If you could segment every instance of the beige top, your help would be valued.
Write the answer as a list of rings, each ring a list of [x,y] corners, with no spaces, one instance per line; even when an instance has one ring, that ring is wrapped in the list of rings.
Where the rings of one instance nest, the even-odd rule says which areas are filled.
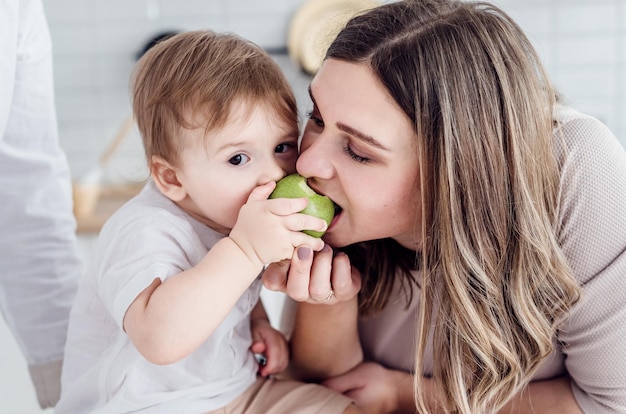
[[[563,125],[565,142],[570,149],[563,161],[561,189],[561,220],[563,227],[561,238],[563,249],[584,291],[582,300],[576,305],[556,340],[558,344],[556,353],[544,362],[535,379],[549,379],[567,372],[573,380],[575,397],[584,412],[596,414],[626,412],[626,153],[609,130],[597,120],[572,110],[561,108],[557,114]],[[405,301],[401,295],[380,314],[360,321],[361,340],[367,357],[390,368],[406,371],[413,370],[415,351],[416,314],[419,308],[419,293],[415,293],[413,303],[405,310]],[[428,348],[425,360],[425,375],[432,373],[432,350]]]

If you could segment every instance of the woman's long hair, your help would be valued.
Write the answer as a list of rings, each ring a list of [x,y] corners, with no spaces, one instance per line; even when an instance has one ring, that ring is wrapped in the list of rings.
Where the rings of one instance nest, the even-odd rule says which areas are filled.
[[[541,362],[551,351],[559,323],[580,294],[559,244],[558,198],[559,194],[559,168],[553,149],[553,123],[554,91],[534,49],[519,27],[502,11],[490,4],[449,0],[407,0],[383,5],[351,20],[330,47],[326,57],[368,65],[415,126],[420,163],[423,225],[421,254],[413,255],[421,270],[421,305],[416,362],[415,392],[418,411],[428,412],[427,397],[420,393],[423,368],[423,356],[431,323],[434,327],[434,377],[440,393],[437,409],[470,414],[496,411],[529,382]],[[389,300],[389,286],[400,273],[404,285],[411,282],[405,253],[354,258],[364,272],[363,311],[378,309]],[[390,240],[365,243],[366,250],[393,251],[397,248]]]

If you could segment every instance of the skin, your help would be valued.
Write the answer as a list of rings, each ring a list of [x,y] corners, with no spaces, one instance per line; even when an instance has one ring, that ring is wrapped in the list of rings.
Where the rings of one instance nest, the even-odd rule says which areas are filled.
[[[327,59],[310,85],[311,96],[314,106],[304,133],[297,168],[315,190],[327,195],[344,209],[331,224],[324,238],[331,246],[342,247],[356,242],[391,237],[407,248],[418,250],[421,244],[421,195],[419,191],[419,165],[414,128],[378,80],[365,65]],[[292,339],[294,374],[298,378],[310,380],[326,379],[325,385],[351,396],[365,413],[415,412],[412,377],[409,373],[390,370],[374,362],[364,362],[357,329],[356,295],[360,288],[360,274],[350,266],[348,257],[341,253],[333,257],[332,249],[326,248],[314,256],[307,246],[302,246],[292,260],[271,265],[264,274],[264,283],[269,289],[283,291],[299,302]],[[573,396],[569,377],[532,384],[500,412],[505,413],[541,412],[546,413],[582,413]],[[431,399],[431,406],[436,407],[437,396],[430,381],[426,379],[423,392]],[[332,286],[335,295],[321,306],[319,300],[326,297]]]
[[[204,129],[183,130],[180,134],[185,146],[180,155],[180,162],[175,166],[158,157],[152,158],[152,178],[161,192],[190,215],[216,231],[229,236],[217,242],[197,265],[163,281],[156,279],[132,303],[124,317],[124,329],[140,353],[148,360],[156,364],[169,364],[180,360],[191,353],[212,334],[267,263],[291,257],[295,246],[306,244],[319,251],[325,243],[300,231],[304,229],[325,230],[325,220],[297,213],[307,205],[306,198],[267,200],[277,180],[294,171],[297,154],[297,128],[293,125],[285,125],[275,113],[262,105],[250,106],[240,102],[234,107],[227,125],[205,137]],[[260,370],[264,376],[284,370],[287,360],[287,346],[281,334],[270,327],[263,309],[258,307],[251,316],[254,339],[253,351],[265,353],[269,364]]]
[[[312,83],[310,89],[313,105],[301,143],[301,155],[296,163],[298,172],[308,178],[309,185],[318,192],[328,196],[343,209],[330,226],[323,239],[333,246],[342,247],[358,241],[392,237],[406,247],[415,249],[417,241],[414,235],[420,232],[420,192],[406,190],[418,188],[419,175],[415,133],[410,120],[397,106],[379,83],[374,83],[372,74],[361,66],[330,60],[325,63]],[[353,86],[371,84],[375,87],[357,88]],[[323,91],[333,91],[329,95]],[[377,189],[373,197],[372,189]]]
[[[266,377],[280,373],[286,370],[288,363],[289,350],[287,341],[283,334],[271,326],[267,315],[261,301],[259,301],[251,313],[250,318],[251,330],[253,342],[250,348],[253,353],[258,354],[263,354],[266,358],[266,362],[263,366],[260,363],[258,372],[261,376]]]

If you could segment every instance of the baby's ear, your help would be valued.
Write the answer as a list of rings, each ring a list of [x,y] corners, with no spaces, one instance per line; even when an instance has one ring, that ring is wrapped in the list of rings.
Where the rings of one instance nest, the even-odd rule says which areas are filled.
[[[173,201],[176,202],[182,201],[187,195],[186,191],[177,176],[177,169],[168,162],[157,155],[152,156],[150,168],[152,178],[161,193]]]

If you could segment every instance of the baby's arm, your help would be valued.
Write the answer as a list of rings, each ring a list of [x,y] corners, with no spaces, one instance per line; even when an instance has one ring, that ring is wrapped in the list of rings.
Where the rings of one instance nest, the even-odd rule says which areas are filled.
[[[260,272],[265,264],[291,256],[294,246],[305,244],[321,250],[323,242],[301,232],[302,228],[311,229],[325,228],[326,224],[323,220],[297,213],[305,207],[307,199],[286,199],[266,200],[274,185],[265,185],[255,189],[241,210],[237,221],[230,235],[217,242],[197,265],[163,281],[157,278],[137,296],[126,312],[124,319],[124,329],[139,352],[149,361],[156,364],[168,364],[176,362],[190,354],[208,338],[221,323]]]

